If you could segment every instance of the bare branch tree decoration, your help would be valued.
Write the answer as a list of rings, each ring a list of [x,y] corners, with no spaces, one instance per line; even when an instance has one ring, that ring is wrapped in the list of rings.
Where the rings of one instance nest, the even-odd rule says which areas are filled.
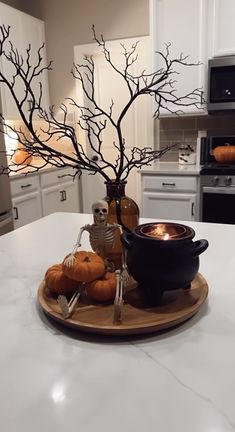
[[[84,56],[84,64],[74,64],[72,72],[73,77],[80,82],[85,97],[89,102],[87,107],[72,98],[66,99],[80,115],[77,126],[86,136],[90,149],[86,148],[83,143],[78,140],[75,128],[68,122],[68,107],[63,103],[60,108],[62,119],[55,115],[53,105],[47,112],[42,107],[43,88],[40,79],[44,71],[52,69],[52,62],[44,67],[42,63],[42,45],[37,52],[37,59],[33,65],[30,44],[24,55],[20,54],[10,41],[10,27],[0,26],[0,58],[11,65],[14,71],[11,77],[5,76],[1,66],[0,73],[0,84],[7,86],[14,100],[21,118],[29,133],[27,137],[23,129],[8,125],[1,114],[2,132],[6,134],[17,133],[18,141],[23,144],[29,157],[36,155],[41,157],[43,164],[39,167],[30,162],[31,171],[37,171],[48,164],[57,167],[72,167],[74,171],[74,176],[81,175],[84,170],[93,175],[97,173],[103,176],[105,181],[116,180],[114,181],[126,180],[132,168],[140,168],[159,158],[169,150],[169,146],[160,150],[154,150],[150,147],[140,148],[134,146],[127,155],[125,139],[122,128],[123,124],[123,119],[137,98],[146,95],[154,98],[156,102],[156,109],[153,116],[158,117],[162,108],[172,113],[180,114],[185,106],[194,106],[199,107],[200,89],[195,89],[191,92],[180,97],[176,95],[173,77],[176,73],[173,68],[178,64],[185,66],[195,66],[195,63],[187,63],[187,58],[182,55],[175,59],[170,59],[170,44],[166,45],[166,53],[157,53],[163,61],[163,67],[152,73],[143,72],[135,77],[131,72],[131,67],[138,59],[137,49],[138,42],[133,44],[128,50],[122,43],[124,65],[122,69],[115,65],[110,52],[102,35],[98,39],[93,25],[93,35],[105,58],[115,73],[119,75],[127,87],[129,97],[116,119],[113,114],[114,103],[112,99],[108,111],[98,104],[95,92],[95,64],[92,57]],[[118,140],[113,143],[113,147],[118,155],[114,163],[104,157],[103,146],[103,133],[108,123],[114,128]],[[58,142],[63,138],[69,139],[72,145],[73,152],[69,155],[51,146],[50,141],[55,138]],[[22,169],[22,165],[11,161],[7,167],[0,167],[2,174]],[[17,81],[22,83],[24,91],[22,95],[17,94]],[[35,124],[35,116],[42,121],[43,127]],[[90,158],[88,149],[98,157]],[[33,88],[36,82],[38,86],[37,96]],[[25,107],[30,99],[30,108],[27,112]]]

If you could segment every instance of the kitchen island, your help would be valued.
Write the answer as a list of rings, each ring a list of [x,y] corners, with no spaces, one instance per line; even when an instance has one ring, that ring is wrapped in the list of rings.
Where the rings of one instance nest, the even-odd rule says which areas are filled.
[[[235,431],[235,395],[235,294],[234,281],[235,255],[234,250],[235,226],[190,222],[185,222],[196,231],[195,240],[205,238],[209,241],[209,247],[200,257],[200,271],[209,284],[209,299],[194,317],[176,328],[157,334],[124,338],[99,336],[76,332],[55,323],[47,318],[37,304],[37,291],[47,268],[53,264],[61,261],[75,243],[80,226],[92,222],[92,216],[83,214],[55,213],[23,227],[0,238],[0,318],[1,346],[0,357],[1,379],[0,430],[4,432],[63,432],[75,430],[83,432],[104,431],[121,432],[139,432],[145,430],[149,432],[194,432]],[[83,249],[89,249],[88,239],[84,233],[82,244]]]

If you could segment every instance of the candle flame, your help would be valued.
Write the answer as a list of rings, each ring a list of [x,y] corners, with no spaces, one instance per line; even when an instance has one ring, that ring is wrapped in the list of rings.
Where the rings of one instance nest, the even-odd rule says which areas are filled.
[[[165,224],[163,224],[159,223],[158,225],[154,227],[151,231],[146,234],[147,235],[151,237],[154,237],[163,240],[169,240],[170,238],[170,234],[166,232],[166,228]]]

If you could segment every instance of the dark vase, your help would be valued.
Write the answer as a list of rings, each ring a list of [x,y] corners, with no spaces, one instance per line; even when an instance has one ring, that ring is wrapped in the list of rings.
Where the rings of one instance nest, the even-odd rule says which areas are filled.
[[[104,198],[108,203],[109,207],[108,218],[108,223],[112,224],[115,223],[119,224],[124,232],[131,232],[139,223],[139,209],[137,204],[130,198],[125,195],[125,190],[126,182],[119,182],[112,181],[108,182],[105,182],[106,188],[106,197]],[[116,268],[121,268],[122,258],[122,249],[123,247],[120,238],[120,233],[117,229],[115,237],[114,246],[111,253],[109,254],[108,258],[114,263]]]

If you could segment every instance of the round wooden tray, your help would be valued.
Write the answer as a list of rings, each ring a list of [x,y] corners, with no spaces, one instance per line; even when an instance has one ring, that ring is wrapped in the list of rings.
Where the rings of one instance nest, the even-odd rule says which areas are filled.
[[[162,305],[157,307],[144,307],[136,282],[129,286],[122,309],[122,323],[113,325],[113,304],[103,304],[91,303],[86,297],[79,301],[76,308],[69,319],[64,319],[59,308],[56,298],[52,296],[46,288],[44,280],[40,285],[38,292],[38,300],[44,312],[52,318],[66,326],[79,330],[100,334],[111,335],[122,335],[150,333],[169,328],[181,323],[192,317],[200,308],[207,298],[208,292],[208,286],[204,277],[199,272],[191,284],[191,288],[186,290],[169,291],[164,293]]]

